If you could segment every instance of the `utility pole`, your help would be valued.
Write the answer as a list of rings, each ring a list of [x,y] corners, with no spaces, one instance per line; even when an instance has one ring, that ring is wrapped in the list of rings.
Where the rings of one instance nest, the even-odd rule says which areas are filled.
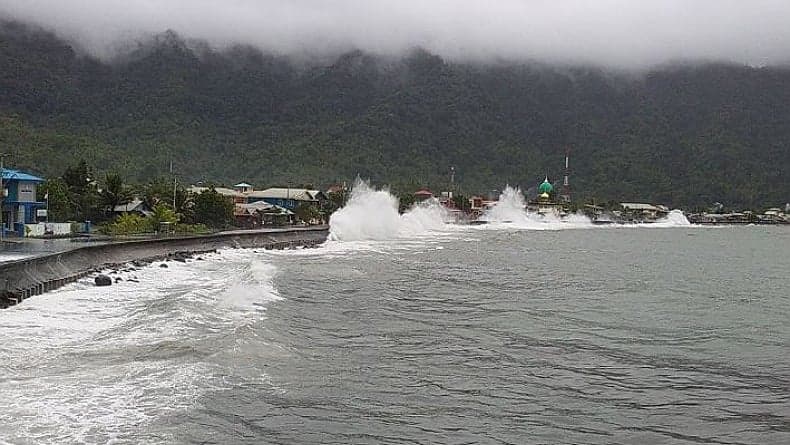
[[[4,165],[4,158],[11,155],[8,153],[0,153],[0,242],[1,244],[4,237],[5,232],[5,228],[3,220],[4,212],[4,205],[6,194],[5,187],[3,183]]]
[[[565,155],[565,161],[563,181],[561,199],[564,203],[569,204],[571,201],[571,190],[569,182],[569,177],[570,173],[569,166],[569,162],[570,148],[566,146]]]
[[[170,164],[170,172],[173,177],[174,184],[173,191],[173,211],[176,212],[176,202],[177,184],[177,180],[173,167],[173,162],[171,159]]]
[[[450,196],[452,199],[452,194],[455,190],[455,185],[454,181],[455,173],[455,167],[453,166],[450,167],[451,172],[450,177],[450,186],[451,196]]]

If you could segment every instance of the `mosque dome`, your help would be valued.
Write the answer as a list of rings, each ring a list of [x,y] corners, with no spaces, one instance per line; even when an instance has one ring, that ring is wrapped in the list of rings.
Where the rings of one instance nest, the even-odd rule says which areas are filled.
[[[538,189],[540,194],[550,194],[552,193],[554,188],[547,178],[539,185],[539,189]]]

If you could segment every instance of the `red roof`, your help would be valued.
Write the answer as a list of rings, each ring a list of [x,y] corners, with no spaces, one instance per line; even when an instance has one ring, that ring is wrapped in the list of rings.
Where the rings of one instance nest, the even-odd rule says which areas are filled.
[[[425,196],[433,196],[433,194],[430,190],[426,189],[421,189],[414,193],[414,195]]]

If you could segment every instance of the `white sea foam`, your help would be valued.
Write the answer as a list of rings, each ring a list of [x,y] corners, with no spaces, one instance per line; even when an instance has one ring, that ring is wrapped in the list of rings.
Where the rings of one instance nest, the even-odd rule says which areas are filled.
[[[690,222],[683,213],[683,212],[677,209],[675,209],[670,211],[668,215],[664,218],[658,221],[657,223],[664,224],[671,226],[689,226],[692,224]]]
[[[274,279],[278,269],[274,265],[265,262],[258,258],[251,258],[243,270],[237,277],[239,281],[229,286],[227,290],[222,293],[222,297],[218,301],[219,305],[243,310],[259,310],[265,308],[265,303],[282,299],[279,294],[274,284]]]
[[[548,214],[543,215],[527,211],[525,199],[520,189],[506,186],[496,203],[482,215],[481,220],[486,221],[488,224],[479,227],[492,230],[503,229],[534,230],[554,230],[588,228],[594,227],[590,219],[581,214],[574,214],[563,216]]]
[[[158,263],[141,269],[110,274],[123,279],[109,287],[95,287],[90,277],[43,295],[37,296],[3,312],[3,322],[0,326],[0,393],[2,397],[0,440],[15,443],[108,443],[114,440],[147,442],[173,442],[173,437],[139,437],[149,423],[195,405],[203,391],[224,385],[215,379],[218,358],[231,353],[236,340],[232,332],[260,319],[266,302],[280,299],[274,281],[278,270],[251,250],[238,249],[207,256],[205,261],[167,262],[168,268],[160,268]]]
[[[402,215],[398,212],[399,200],[387,190],[376,190],[367,183],[358,179],[354,186],[349,200],[345,206],[334,213],[330,218],[330,240],[337,241],[358,241],[373,240],[380,241],[391,240],[421,236],[443,229],[447,218],[446,211],[435,201],[430,201],[418,204]]]

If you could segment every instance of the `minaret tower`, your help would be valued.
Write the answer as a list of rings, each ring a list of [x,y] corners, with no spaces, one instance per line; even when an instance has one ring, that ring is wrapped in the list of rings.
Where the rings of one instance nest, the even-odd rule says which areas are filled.
[[[569,157],[570,149],[566,147],[565,156],[565,164],[563,181],[561,194],[560,195],[560,201],[564,203],[570,203],[571,199],[571,189],[569,183]]]

